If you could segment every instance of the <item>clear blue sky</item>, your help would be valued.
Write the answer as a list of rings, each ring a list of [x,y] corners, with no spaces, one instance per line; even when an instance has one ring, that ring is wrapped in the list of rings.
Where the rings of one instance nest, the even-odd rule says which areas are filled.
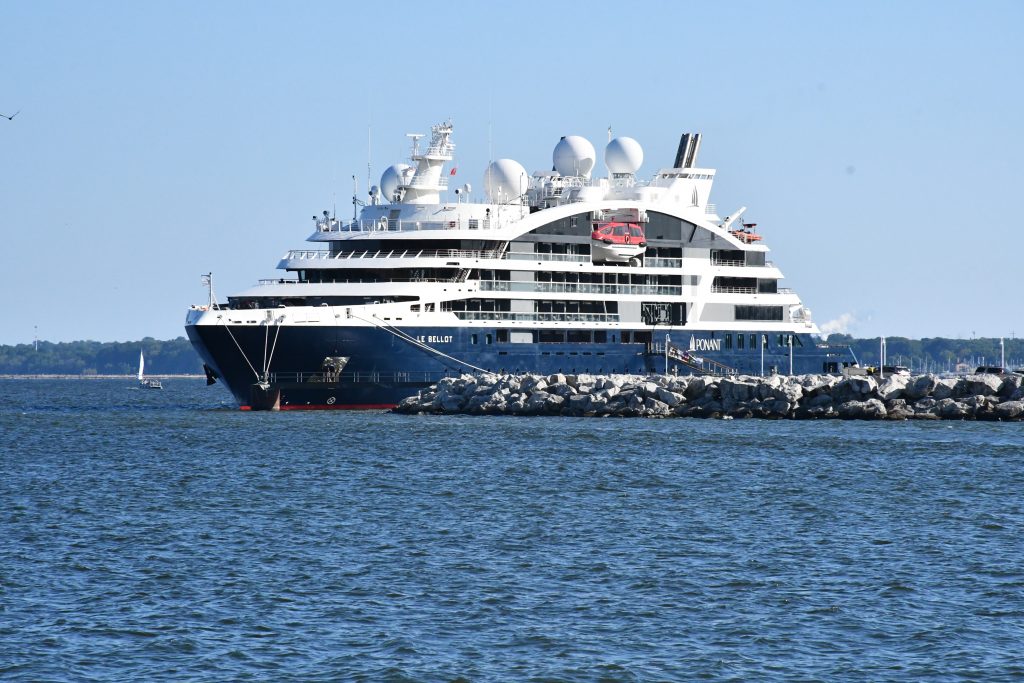
[[[587,135],[600,149],[608,127],[639,140],[647,153],[641,176],[671,164],[680,132],[703,131],[701,164],[720,169],[712,197],[723,215],[745,204],[786,276],[821,324],[842,319],[856,336],[1024,336],[1019,201],[1023,184],[1023,2],[736,2],[309,3],[8,2],[0,4],[0,113],[22,112],[11,122],[0,118],[0,231],[5,249],[0,344],[30,342],[36,325],[41,339],[121,340],[180,335],[187,305],[204,300],[199,274],[213,270],[220,299],[275,273],[276,260],[288,249],[304,247],[314,214],[337,203],[339,213],[349,217],[353,173],[365,191],[368,127],[371,131],[373,177],[408,154],[405,132],[428,132],[430,124],[453,118],[459,180],[479,185],[489,155],[516,158],[530,171],[551,166],[551,150],[562,134]]]

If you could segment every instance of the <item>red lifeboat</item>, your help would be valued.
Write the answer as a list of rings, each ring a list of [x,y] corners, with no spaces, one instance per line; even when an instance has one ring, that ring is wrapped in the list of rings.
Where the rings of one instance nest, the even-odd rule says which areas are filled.
[[[628,262],[639,257],[646,250],[646,240],[642,224],[638,223],[618,222],[601,222],[595,224],[591,235],[593,262]]]

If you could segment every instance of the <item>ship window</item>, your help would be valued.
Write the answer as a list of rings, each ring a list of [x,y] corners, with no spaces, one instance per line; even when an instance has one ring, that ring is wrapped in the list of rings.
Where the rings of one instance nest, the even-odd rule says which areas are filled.
[[[731,350],[732,348],[732,334],[724,334],[724,349]]]
[[[498,343],[507,343],[509,340],[509,330],[505,329],[500,329],[496,331],[496,338]]]
[[[614,236],[626,236],[626,227],[621,225],[614,228]]]
[[[632,226],[629,230],[630,235],[636,237],[643,237],[643,233],[641,229],[636,226]]]
[[[740,350],[744,349],[745,344],[744,343],[745,339],[744,335],[741,333],[737,335],[737,340],[736,338],[737,345],[737,349]]]
[[[593,339],[594,343],[607,343],[607,332],[603,330],[594,331],[593,335]]]
[[[590,332],[585,330],[570,330],[568,333],[568,342],[573,343],[589,343],[591,340]]]
[[[735,320],[756,320],[779,321],[783,321],[783,308],[779,306],[735,305]]]
[[[489,333],[485,335],[485,343],[489,345],[492,344],[493,340],[492,338],[492,334]]]
[[[478,335],[474,333],[470,335],[470,343],[474,345],[478,344]]]
[[[753,334],[751,334],[749,338],[749,348],[752,349],[756,349],[757,347],[757,335]]]

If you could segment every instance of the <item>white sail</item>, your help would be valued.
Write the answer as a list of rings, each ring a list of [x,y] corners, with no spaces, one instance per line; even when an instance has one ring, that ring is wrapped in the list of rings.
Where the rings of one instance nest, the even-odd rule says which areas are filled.
[[[141,382],[144,376],[144,358],[143,353],[140,349],[140,354],[138,374],[138,380]]]

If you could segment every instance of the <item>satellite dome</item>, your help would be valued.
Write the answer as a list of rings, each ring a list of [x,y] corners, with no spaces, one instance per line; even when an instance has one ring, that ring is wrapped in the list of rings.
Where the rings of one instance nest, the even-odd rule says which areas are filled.
[[[618,137],[609,142],[605,150],[605,162],[611,174],[633,174],[639,169],[643,162],[643,151],[641,146],[635,139],[628,137]]]
[[[412,167],[407,164],[399,163],[388,167],[381,176],[380,185],[380,191],[384,201],[390,203],[394,201],[395,193],[400,185],[404,182],[408,171],[412,171]]]
[[[589,178],[595,163],[596,155],[594,147],[587,139],[580,136],[571,135],[563,138],[555,147],[553,153],[553,162],[556,171],[563,176],[580,176]]]
[[[521,196],[528,190],[529,178],[524,167],[513,159],[500,159],[489,164],[485,173],[484,186],[487,198],[491,203],[512,202],[521,202]]]

